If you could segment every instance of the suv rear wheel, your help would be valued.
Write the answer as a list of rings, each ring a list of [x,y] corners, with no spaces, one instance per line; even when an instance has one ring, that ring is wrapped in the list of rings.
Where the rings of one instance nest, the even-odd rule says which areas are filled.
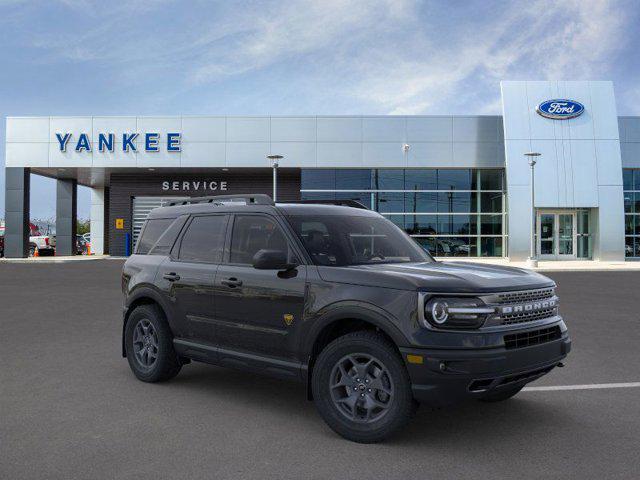
[[[125,345],[128,362],[132,371],[138,379],[147,382],[157,382],[169,380],[177,375],[182,367],[173,347],[173,337],[161,310],[156,305],[142,305],[135,308],[129,316],[125,331]]]
[[[328,425],[336,432],[345,438],[359,443],[373,443],[384,439],[407,423],[415,411],[417,404],[413,399],[409,377],[405,367],[393,345],[383,336],[373,332],[363,331],[348,334],[333,341],[321,352],[313,369],[312,387],[315,404],[320,414]]]

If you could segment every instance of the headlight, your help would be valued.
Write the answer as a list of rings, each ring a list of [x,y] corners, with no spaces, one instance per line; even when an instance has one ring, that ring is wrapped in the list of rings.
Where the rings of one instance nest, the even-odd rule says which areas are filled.
[[[472,297],[436,297],[428,300],[424,305],[424,317],[423,326],[445,329],[452,329],[479,328],[484,322],[489,315],[495,312],[495,308],[487,306],[483,301],[478,298]]]

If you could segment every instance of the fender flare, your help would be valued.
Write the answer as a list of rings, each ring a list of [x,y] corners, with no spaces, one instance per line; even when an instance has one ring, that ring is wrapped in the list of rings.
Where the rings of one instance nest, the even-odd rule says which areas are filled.
[[[335,322],[346,319],[355,319],[364,321],[375,326],[385,333],[399,347],[409,345],[409,342],[398,326],[399,321],[392,315],[388,312],[374,305],[369,303],[347,301],[333,304],[327,307],[314,322],[312,327],[306,336],[302,349],[306,359],[310,358],[313,352],[313,348],[319,335],[326,327]]]

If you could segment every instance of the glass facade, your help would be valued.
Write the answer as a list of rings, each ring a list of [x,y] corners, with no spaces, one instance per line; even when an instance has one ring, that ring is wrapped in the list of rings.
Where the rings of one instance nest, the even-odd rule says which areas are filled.
[[[302,169],[302,199],[350,199],[355,200],[380,213],[406,231],[435,256],[486,257],[500,257],[506,255],[506,218],[504,176],[504,169]]]
[[[636,258],[640,259],[640,169],[624,169],[623,172],[625,223],[625,258]]]

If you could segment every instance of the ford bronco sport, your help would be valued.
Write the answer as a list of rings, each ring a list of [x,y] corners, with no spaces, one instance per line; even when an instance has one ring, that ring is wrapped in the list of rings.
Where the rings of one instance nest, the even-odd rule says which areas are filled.
[[[419,403],[437,407],[469,398],[492,402],[505,400],[517,394],[524,386],[560,365],[571,345],[563,319],[559,315],[554,281],[524,269],[465,263],[436,261],[394,223],[354,202],[274,204],[267,195],[200,197],[151,211],[134,253],[124,264],[122,283],[125,298],[122,349],[136,378],[146,382],[165,381],[177,375],[183,365],[195,361],[248,370],[303,382],[323,419],[335,432],[355,442],[381,441],[408,421]]]

